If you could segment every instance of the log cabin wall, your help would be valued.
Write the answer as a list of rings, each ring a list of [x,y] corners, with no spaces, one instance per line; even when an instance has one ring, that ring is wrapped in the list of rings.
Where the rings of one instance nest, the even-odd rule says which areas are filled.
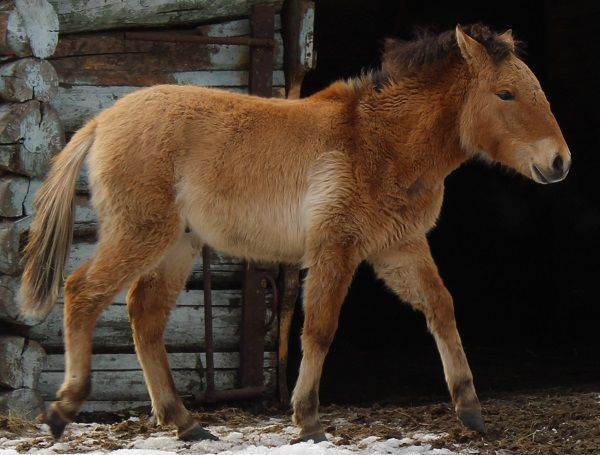
[[[33,418],[43,409],[43,399],[38,390],[46,355],[41,345],[26,336],[27,328],[41,321],[19,315],[17,296],[20,270],[19,248],[27,229],[32,209],[32,196],[48,168],[50,157],[64,147],[65,141],[62,123],[52,103],[58,92],[58,75],[47,59],[53,53],[58,41],[58,18],[52,6],[45,0],[0,1],[0,299],[0,413]]]
[[[51,10],[59,24],[60,34],[52,49],[43,55],[44,59],[10,59],[0,70],[0,91],[10,83],[5,74],[27,71],[44,76],[44,83],[38,82],[26,99],[3,105],[0,112],[0,170],[0,215],[3,219],[0,229],[0,319],[8,323],[5,330],[21,334],[22,344],[11,349],[16,353],[31,345],[40,351],[35,383],[30,388],[36,400],[51,401],[62,381],[64,372],[62,332],[62,299],[44,321],[27,320],[18,313],[18,298],[20,250],[30,222],[32,198],[47,169],[49,158],[64,146],[64,131],[67,139],[89,119],[124,95],[141,87],[163,83],[200,85],[247,93],[250,50],[248,46],[214,45],[128,40],[124,34],[129,31],[177,29],[177,33],[198,33],[208,36],[246,36],[250,34],[249,15],[253,4],[271,4],[275,10],[275,40],[272,84],[274,97],[286,97],[281,11],[283,0],[205,1],[184,2],[168,0],[158,0],[145,7],[134,1],[107,2],[92,8],[77,0],[23,0],[23,4],[36,2]],[[149,400],[141,369],[135,355],[123,292],[99,319],[94,335],[94,352],[92,366],[92,393],[83,411],[112,410],[149,404]],[[203,357],[204,341],[204,319],[202,287],[202,261],[199,255],[185,292],[181,295],[165,332],[165,339],[177,387],[182,395],[192,398],[200,395],[204,387]],[[234,388],[238,383],[241,295],[243,263],[214,252],[212,259],[213,314],[216,390]],[[77,187],[74,239],[65,275],[94,255],[97,220],[89,201],[86,173],[84,168]],[[266,330],[263,381],[273,391],[276,383],[277,323]],[[312,32],[312,10],[301,27],[303,44],[299,46],[303,63],[294,67],[294,75],[314,64],[306,36]],[[29,144],[30,136],[42,144],[39,148]],[[0,405],[0,412],[16,412]],[[33,129],[29,136],[18,132]],[[35,71],[23,69],[35,64]]]

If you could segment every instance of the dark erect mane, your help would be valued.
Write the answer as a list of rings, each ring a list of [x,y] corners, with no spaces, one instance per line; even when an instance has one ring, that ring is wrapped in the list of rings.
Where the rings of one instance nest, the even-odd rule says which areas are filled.
[[[432,65],[446,61],[451,58],[461,54],[457,44],[455,31],[451,30],[438,34],[422,30],[416,33],[415,39],[408,41],[402,41],[394,39],[386,40],[382,59],[384,71],[388,69],[406,76],[412,75]],[[514,47],[500,37],[501,33],[494,32],[488,27],[482,24],[473,24],[462,27],[465,32],[484,46],[493,61],[500,62],[506,58],[514,52]]]

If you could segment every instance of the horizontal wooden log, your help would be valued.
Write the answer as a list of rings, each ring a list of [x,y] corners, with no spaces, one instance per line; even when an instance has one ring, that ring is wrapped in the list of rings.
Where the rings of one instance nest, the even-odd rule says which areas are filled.
[[[71,87],[59,87],[59,91],[57,97],[52,101],[67,133],[73,132],[80,128],[84,123],[102,110],[114,104],[118,99],[127,94],[139,89],[139,87],[121,86],[102,87],[88,86],[75,86]],[[273,92],[273,97],[283,97],[285,92],[284,87],[274,87]],[[215,87],[242,93],[247,93],[247,88],[235,87]],[[81,188],[82,180],[79,186]]]
[[[250,53],[248,46],[216,45],[200,45],[193,43],[169,43],[165,42],[125,40],[123,32],[103,34],[69,35],[61,38],[56,54],[50,60],[57,72],[61,83],[75,85],[97,85],[108,86],[121,85],[142,86],[177,82],[176,74],[190,72],[224,70],[249,70]],[[277,34],[275,38],[274,69],[280,71],[283,67],[283,46],[281,34]],[[230,85],[223,82],[223,86]]]
[[[45,175],[49,165],[50,158],[64,147],[65,141],[64,129],[56,111],[50,104],[33,101],[29,101],[25,103],[11,103],[0,106],[0,169],[33,177],[41,177]]]
[[[0,5],[0,54],[20,57],[33,56],[40,58],[47,58],[53,53],[58,41],[58,19],[55,9],[45,0],[15,0],[13,1],[3,1]]]
[[[143,374],[141,370],[135,371],[92,371],[92,386],[89,399],[93,401],[99,400],[126,401],[148,401],[149,397]],[[173,370],[173,376],[176,387],[180,396],[189,397],[198,397],[205,387],[205,379],[199,370]],[[44,399],[49,400],[54,397],[64,378],[64,372],[42,372],[39,383],[38,390]],[[239,374],[237,369],[229,369],[225,370],[215,369],[215,385],[217,390],[225,390],[234,388],[238,386]],[[276,380],[275,369],[265,369],[264,374],[266,387],[273,387]]]
[[[21,253],[26,241],[26,236],[29,229],[32,217],[29,215],[23,218],[14,220],[6,219],[0,222],[0,274],[16,275],[22,272]],[[87,197],[77,196],[75,199],[75,220],[74,231],[76,235],[82,235],[86,236],[93,235],[97,228],[97,221],[96,216],[93,210],[90,206]],[[34,194],[31,191],[25,201],[25,210],[28,214],[33,212],[31,205]],[[78,261],[76,245],[71,254],[71,268],[82,263]],[[93,254],[93,248],[89,248],[89,254],[86,259],[91,258]],[[67,269],[69,273],[73,270],[68,266]],[[32,182],[32,184],[39,185],[40,182]]]
[[[115,371],[142,370],[136,354],[118,353],[116,354],[96,354],[92,355],[92,371]],[[175,370],[200,370],[206,363],[206,355],[204,352],[168,353],[170,369]],[[214,355],[214,365],[215,369],[235,369],[240,367],[240,356],[239,352],[216,352]],[[45,372],[64,372],[65,368],[65,358],[64,354],[47,354],[43,370]],[[264,368],[275,368],[277,364],[275,352],[264,352]]]
[[[241,288],[243,268],[243,261],[239,259],[230,257],[213,251],[211,259],[211,276],[214,289],[236,288]],[[65,269],[65,275],[69,275],[78,267],[90,259],[95,255],[96,246],[94,243],[82,241],[76,241],[72,246],[70,254]],[[199,253],[193,266],[189,281],[191,283],[201,285],[203,277],[203,267],[202,258]],[[115,302],[125,302],[124,298],[121,294]]]
[[[101,2],[90,2],[86,0],[49,0],[57,9],[61,33],[67,33],[129,27],[144,27],[167,26],[196,24],[203,22],[216,22],[220,20],[240,17],[249,15],[254,4],[263,3],[273,5],[277,13],[281,10],[283,0],[215,0],[211,1],[197,0],[155,0],[151,2],[143,2],[139,0],[105,0]]]
[[[48,102],[57,95],[58,83],[58,76],[54,68],[48,61],[34,58],[26,58],[11,62],[0,67],[0,98],[7,101],[21,102],[34,99],[43,102]]]
[[[234,37],[250,35],[251,34],[250,21],[247,19],[241,19],[237,20],[229,21],[201,25],[196,27],[196,31],[203,36],[226,37]],[[278,13],[275,17],[274,26],[274,30],[277,32],[282,29],[281,17]]]
[[[203,292],[192,290],[183,292],[178,299],[178,304],[172,311],[165,333],[165,344],[170,351],[184,350],[188,351],[204,349],[204,319]],[[239,327],[241,319],[241,291],[223,291],[213,291],[213,318],[214,346],[216,350],[238,350],[240,341]],[[93,343],[95,351],[110,349],[127,350],[133,349],[131,330],[126,306],[121,295],[116,302],[107,308],[99,318],[94,332]],[[31,338],[37,341],[45,348],[49,350],[61,349],[63,345],[63,303],[58,303],[44,322],[30,329],[29,334]],[[276,337],[275,328],[271,328],[265,339],[267,349],[273,349]],[[267,318],[271,316],[269,310]]]

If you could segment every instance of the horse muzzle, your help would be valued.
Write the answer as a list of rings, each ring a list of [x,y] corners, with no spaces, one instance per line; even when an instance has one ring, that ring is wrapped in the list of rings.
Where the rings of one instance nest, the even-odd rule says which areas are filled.
[[[565,179],[569,172],[571,164],[571,158],[565,159],[557,153],[553,158],[549,166],[544,166],[534,163],[531,164],[531,175],[533,180],[541,184],[548,184],[560,182]]]

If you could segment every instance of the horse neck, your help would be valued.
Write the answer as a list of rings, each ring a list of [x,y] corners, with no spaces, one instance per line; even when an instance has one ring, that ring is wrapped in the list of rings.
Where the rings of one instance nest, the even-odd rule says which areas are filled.
[[[418,169],[423,166],[436,167],[432,170],[437,178],[446,176],[469,158],[460,145],[460,115],[469,81],[467,70],[458,63],[442,71],[431,71],[423,76],[400,80],[392,83],[379,92],[374,91],[364,96],[358,106],[358,117],[362,127],[360,131],[373,131],[372,137],[367,138],[380,149],[382,153],[393,156],[395,161],[401,165],[403,170],[407,168]]]

